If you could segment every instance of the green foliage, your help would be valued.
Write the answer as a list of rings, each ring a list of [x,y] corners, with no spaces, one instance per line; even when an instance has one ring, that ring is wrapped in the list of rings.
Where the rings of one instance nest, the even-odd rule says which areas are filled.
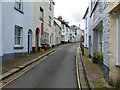
[[[96,60],[99,60],[102,64],[103,62],[103,53],[101,52],[95,52],[94,51],[93,56]]]

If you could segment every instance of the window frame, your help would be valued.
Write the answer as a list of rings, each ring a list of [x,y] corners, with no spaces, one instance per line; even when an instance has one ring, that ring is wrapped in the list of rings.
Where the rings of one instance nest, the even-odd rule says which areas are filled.
[[[44,21],[44,10],[41,6],[40,9],[40,20]],[[41,18],[41,16],[42,16],[42,17]]]
[[[14,31],[14,47],[22,47],[23,41],[23,27],[16,25],[15,24]],[[20,42],[19,40],[20,44],[18,46],[16,43],[16,38],[20,38]],[[19,35],[17,36],[15,32],[17,31],[15,30],[20,30],[20,37]]]
[[[48,24],[51,28],[51,21],[52,19],[49,15],[48,20]]]
[[[14,9],[15,9],[23,14],[24,14],[23,9],[23,1],[21,0],[15,0],[15,5]]]

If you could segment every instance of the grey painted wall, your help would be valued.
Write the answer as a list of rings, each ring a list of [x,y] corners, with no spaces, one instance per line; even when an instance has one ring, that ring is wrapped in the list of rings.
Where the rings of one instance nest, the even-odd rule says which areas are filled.
[[[28,53],[26,52],[22,52],[20,53],[16,53],[4,54],[2,58],[2,63],[4,63],[9,60],[10,60],[21,57],[22,56],[24,56]]]

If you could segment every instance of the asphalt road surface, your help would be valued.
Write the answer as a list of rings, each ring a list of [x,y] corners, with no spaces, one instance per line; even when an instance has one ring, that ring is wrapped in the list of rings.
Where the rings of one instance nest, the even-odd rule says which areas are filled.
[[[17,79],[6,86],[3,88],[76,88],[78,87],[77,84],[76,72],[75,63],[76,48],[80,45],[78,44],[71,44],[69,45],[68,45],[56,52],[52,55],[48,56],[48,58],[47,58],[43,61],[27,72],[18,78]]]

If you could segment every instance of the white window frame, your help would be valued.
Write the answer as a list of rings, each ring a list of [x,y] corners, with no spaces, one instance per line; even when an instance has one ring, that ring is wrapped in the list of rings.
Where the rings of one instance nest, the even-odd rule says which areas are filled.
[[[21,11],[23,11],[23,4],[22,0],[15,0],[15,8]]]
[[[43,20],[44,16],[44,11],[42,7],[40,7],[40,19]]]
[[[120,30],[119,32],[120,28],[120,10],[117,15],[117,19],[116,17],[117,21],[116,19],[117,23],[117,34],[116,32],[117,36],[116,34],[117,38],[117,60],[116,65],[119,66],[120,66],[120,57],[119,59],[120,55],[119,57],[120,51],[119,50],[120,46],[118,45],[119,43],[120,38],[119,40],[120,36],[119,37],[120,33]]]
[[[20,36],[15,35],[15,32],[14,35],[14,47],[22,47],[22,45],[23,39],[22,41],[23,35],[22,36],[23,32],[23,27],[22,27],[15,25],[15,29],[14,32],[19,29],[16,29],[16,27],[20,29]],[[20,45],[17,45],[16,42],[16,38],[20,38]]]

